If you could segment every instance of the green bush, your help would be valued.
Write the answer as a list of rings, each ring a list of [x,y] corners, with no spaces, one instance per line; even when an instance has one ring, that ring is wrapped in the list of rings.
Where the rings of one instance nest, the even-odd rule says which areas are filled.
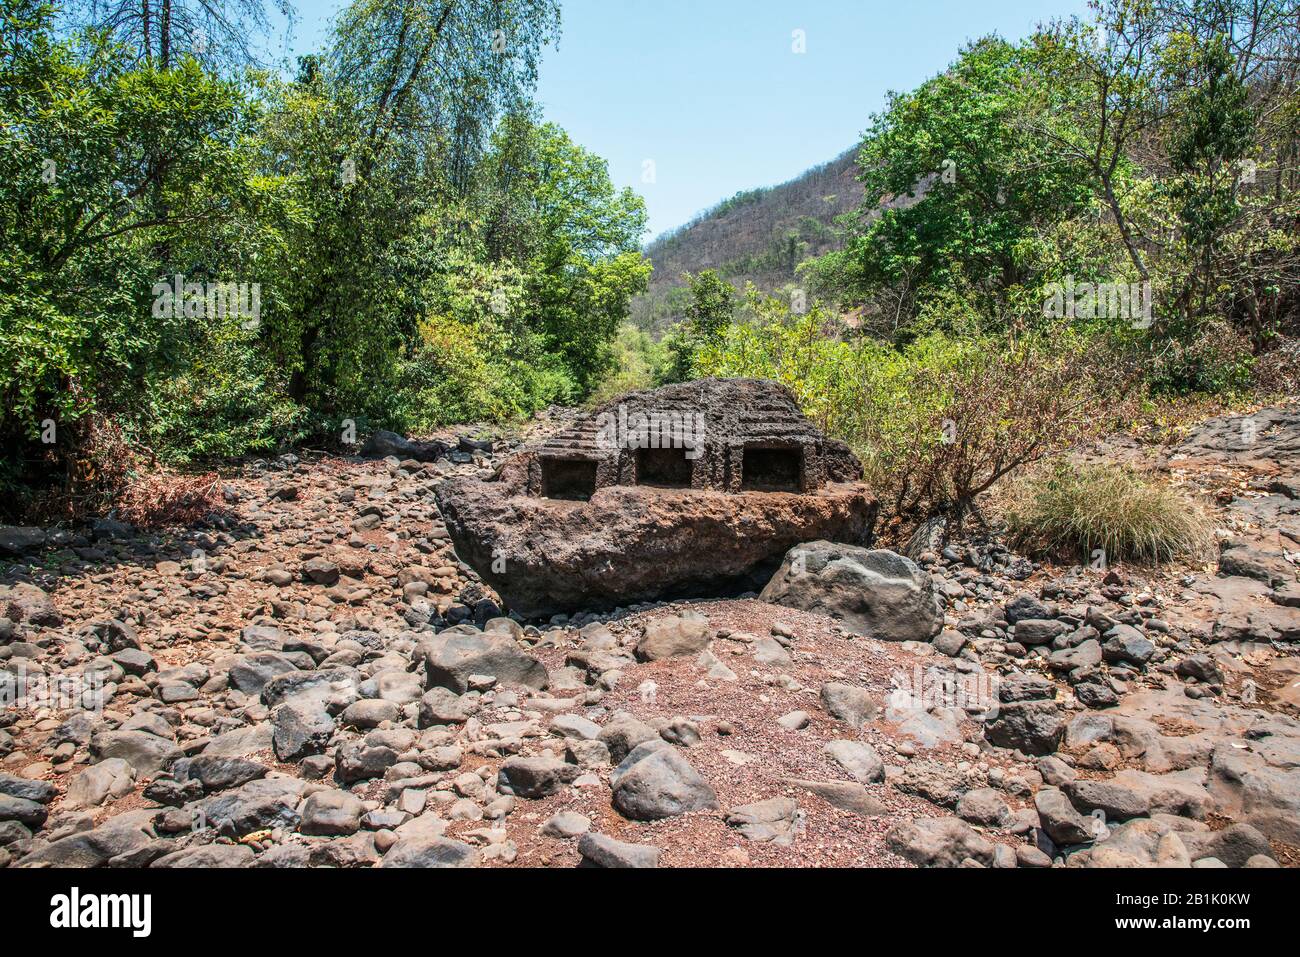
[[[1223,323],[1212,322],[1199,329],[1174,332],[1166,337],[1154,337],[1148,345],[1151,356],[1148,384],[1153,396],[1182,396],[1191,394],[1228,395],[1245,391],[1251,387],[1254,359],[1248,338]]]
[[[1203,510],[1167,485],[1113,464],[1080,464],[1060,460],[1051,467],[1028,476],[1012,486],[1004,512],[1016,546],[1030,546],[1047,555],[1076,556],[1086,561],[1094,560],[1097,548],[1103,551],[1106,561],[1129,560],[1154,563],[1201,556],[1211,541],[1211,526]]]
[[[447,317],[431,317],[421,324],[422,343],[410,359],[402,363],[399,370],[400,387],[395,401],[399,426],[418,433],[450,424],[472,422],[508,422],[521,419],[553,403],[574,401],[577,389],[560,358],[543,352],[536,337],[518,329],[513,336],[484,322],[465,324]]]
[[[156,384],[149,392],[150,407],[143,421],[142,439],[165,463],[176,465],[273,452],[302,439],[307,435],[307,410],[289,400],[269,375],[250,340],[236,331],[210,344],[194,360],[191,367]]]
[[[887,514],[909,521],[926,512],[945,511],[959,520],[975,506],[976,497],[1019,468],[1061,450],[1101,427],[1121,369],[1097,341],[1063,329],[1025,336],[930,333],[902,347],[836,334],[838,317],[815,302],[804,314],[792,314],[783,301],[751,292],[749,303],[750,321],[733,324],[719,342],[703,348],[696,362],[700,374],[770,378],[789,386],[806,414],[824,431],[851,444],[864,463],[865,479],[875,487]]]
[[[599,405],[630,392],[651,388],[656,384],[656,370],[662,362],[660,346],[644,331],[626,322],[620,329],[612,345],[614,366],[592,393],[588,401],[590,405]]]

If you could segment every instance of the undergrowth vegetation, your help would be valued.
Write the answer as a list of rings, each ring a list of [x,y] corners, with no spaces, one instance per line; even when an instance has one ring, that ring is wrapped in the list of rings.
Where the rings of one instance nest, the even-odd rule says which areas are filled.
[[[871,338],[827,334],[840,318],[818,304],[801,315],[791,313],[781,301],[752,291],[746,305],[749,317],[731,324],[697,354],[694,369],[701,374],[774,379],[790,388],[805,411],[823,431],[847,441],[864,463],[865,479],[875,487],[889,517],[904,523],[938,507],[959,522],[972,512],[978,514],[977,497],[1017,469],[1067,447],[1119,421],[1126,404],[1126,389],[1134,374],[1131,363],[1099,337],[1073,335],[1065,328],[1013,337],[994,335],[951,336],[935,331],[900,347]]]
[[[1156,563],[1203,557],[1212,542],[1212,526],[1202,508],[1161,481],[1115,464],[1083,464],[1062,460],[1027,474],[1009,487],[1004,513],[1014,543],[1052,557],[1095,564],[1125,560]]]

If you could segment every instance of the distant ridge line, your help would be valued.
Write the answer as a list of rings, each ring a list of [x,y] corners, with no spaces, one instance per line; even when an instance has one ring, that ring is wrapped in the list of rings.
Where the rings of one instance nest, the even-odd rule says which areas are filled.
[[[856,157],[859,147],[855,145],[832,159],[776,186],[743,190],[696,215],[690,221],[655,238],[643,248],[655,268],[648,291],[632,303],[631,322],[657,335],[682,318],[686,295],[682,273],[713,269],[740,291],[748,281],[769,293],[794,280],[799,263],[839,247],[839,237],[834,220],[861,205],[862,189],[857,180]]]

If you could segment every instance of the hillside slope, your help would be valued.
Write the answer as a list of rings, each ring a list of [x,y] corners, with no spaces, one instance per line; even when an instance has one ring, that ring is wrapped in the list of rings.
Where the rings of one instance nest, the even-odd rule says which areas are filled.
[[[740,290],[748,280],[770,291],[793,279],[798,263],[834,248],[837,241],[832,225],[836,217],[860,205],[862,189],[856,181],[855,146],[829,162],[813,168],[794,179],[774,187],[741,192],[705,212],[681,228],[661,236],[647,246],[645,251],[655,267],[649,290],[632,303],[632,320],[637,326],[657,333],[681,318],[685,294],[682,273],[713,268]]]

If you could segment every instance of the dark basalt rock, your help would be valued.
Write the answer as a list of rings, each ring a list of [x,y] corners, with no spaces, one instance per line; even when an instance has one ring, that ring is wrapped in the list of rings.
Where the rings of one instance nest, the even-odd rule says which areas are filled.
[[[395,433],[383,430],[376,430],[368,438],[362,449],[362,456],[381,458],[393,456],[399,459],[411,459],[422,462],[432,462],[447,452],[448,448],[445,443],[434,441],[427,442],[407,439]]]
[[[862,466],[845,444],[825,438],[799,411],[791,392],[775,382],[744,379],[707,379],[632,394],[602,407],[559,435],[510,459],[493,479],[456,478],[438,486],[437,501],[459,557],[473,567],[515,613],[538,617],[579,609],[594,610],[661,598],[712,595],[761,588],[784,554],[797,543],[820,539],[853,544],[869,543],[878,504],[860,479]]]
[[[907,558],[888,550],[869,549],[813,540],[792,549],[760,595],[764,601],[832,616],[854,631],[886,641],[929,641],[939,633],[943,622],[943,605],[930,576]]]

